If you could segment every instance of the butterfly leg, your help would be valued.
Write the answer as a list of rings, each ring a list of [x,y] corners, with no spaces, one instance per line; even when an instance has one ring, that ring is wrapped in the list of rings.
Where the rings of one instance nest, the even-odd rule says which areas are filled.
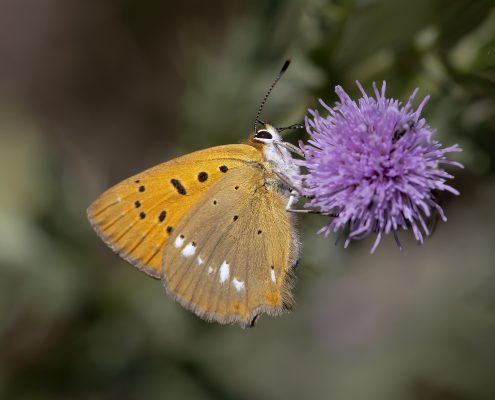
[[[296,154],[301,157],[304,157],[304,153],[296,146],[288,142],[280,141],[273,142],[282,147],[283,147],[292,153]]]
[[[339,214],[323,212],[318,210],[308,209],[287,209],[288,212],[291,212],[297,214],[314,214],[327,216],[335,218],[339,216]]]
[[[303,193],[301,187],[301,183],[297,182],[283,173],[279,171],[274,170],[275,175],[289,188],[291,189],[291,196],[296,195],[306,197]]]
[[[288,186],[291,190],[288,202],[286,206],[286,211],[294,213],[303,214],[315,214],[324,215],[332,217],[338,217],[338,214],[330,213],[325,213],[317,210],[307,209],[293,209],[292,207],[299,199],[301,197],[310,198],[302,193],[302,189],[300,187],[300,183],[296,182],[292,179],[284,174],[278,171],[274,171],[281,181]]]
[[[287,204],[286,206],[286,210],[289,211],[290,211],[293,205],[294,204],[298,201],[299,197],[298,193],[296,190],[292,190]]]

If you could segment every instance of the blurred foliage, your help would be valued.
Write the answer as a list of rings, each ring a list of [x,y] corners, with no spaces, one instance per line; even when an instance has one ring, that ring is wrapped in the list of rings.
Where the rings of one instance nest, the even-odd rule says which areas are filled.
[[[100,2],[52,0],[0,0],[0,260],[0,398],[10,399],[296,399],[301,398],[439,400],[492,399],[495,395],[493,376],[495,352],[495,253],[493,242],[495,187],[495,4],[489,0],[346,0],[194,1],[181,3],[123,0]],[[258,104],[286,57],[294,62],[265,107],[263,118],[279,126],[301,121],[308,107],[318,107],[317,99],[334,102],[333,86],[339,84],[356,96],[355,79],[369,89],[373,81],[387,80],[390,95],[405,101],[415,86],[432,97],[424,112],[444,145],[458,143],[466,150],[458,156],[467,168],[454,181],[462,196],[445,198],[449,223],[440,224],[434,236],[423,246],[416,246],[408,235],[400,235],[407,249],[401,254],[388,239],[371,257],[369,240],[344,250],[314,233],[324,222],[315,216],[301,220],[303,251],[297,291],[298,306],[292,314],[279,318],[263,317],[254,330],[216,326],[199,320],[166,297],[160,283],[132,269],[105,247],[91,230],[84,215],[87,205],[108,186],[156,163],[206,146],[243,141],[249,133]],[[290,140],[305,138],[302,132],[292,132]]]

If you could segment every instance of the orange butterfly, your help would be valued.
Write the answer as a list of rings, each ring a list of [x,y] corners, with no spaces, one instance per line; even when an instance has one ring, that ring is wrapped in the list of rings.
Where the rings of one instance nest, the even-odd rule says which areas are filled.
[[[258,111],[253,133],[246,144],[233,144],[209,148],[188,154],[156,166],[125,180],[106,191],[88,209],[88,218],[96,232],[110,248],[138,269],[155,278],[162,280],[166,290],[170,296],[205,320],[222,323],[239,323],[242,327],[252,326],[260,314],[278,315],[291,309],[293,302],[292,291],[295,267],[299,256],[299,243],[291,207],[297,196],[298,183],[293,177],[299,175],[299,169],[290,153],[301,154],[297,147],[282,141],[279,130],[302,127],[298,124],[278,130],[271,125],[262,123],[258,118],[271,91],[289,64],[288,59],[268,91]],[[257,128],[258,122],[264,125],[262,129]]]

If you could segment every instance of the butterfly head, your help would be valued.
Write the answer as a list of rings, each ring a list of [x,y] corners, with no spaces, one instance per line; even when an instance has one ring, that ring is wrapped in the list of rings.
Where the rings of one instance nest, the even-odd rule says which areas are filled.
[[[281,141],[281,137],[277,129],[271,125],[265,123],[263,128],[259,129],[255,131],[253,137],[253,141],[262,143],[267,144],[271,144],[275,142]]]
[[[249,139],[248,143],[259,150],[264,153],[269,149],[272,149],[278,146],[278,144],[282,142],[282,137],[278,129],[268,123],[260,122],[262,127],[256,129],[251,135]]]
[[[264,159],[271,164],[275,171],[281,173],[285,176],[291,176],[299,174],[299,169],[287,148],[287,143],[283,141],[280,131],[287,128],[278,129],[271,125],[263,122],[263,127],[256,130],[250,138],[249,143],[263,153]]]

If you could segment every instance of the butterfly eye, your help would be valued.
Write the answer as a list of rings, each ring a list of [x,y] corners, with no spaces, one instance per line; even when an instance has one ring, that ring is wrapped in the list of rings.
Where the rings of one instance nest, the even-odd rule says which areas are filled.
[[[255,137],[255,138],[264,139],[272,139],[273,137],[271,133],[266,130],[260,130],[256,132]]]

